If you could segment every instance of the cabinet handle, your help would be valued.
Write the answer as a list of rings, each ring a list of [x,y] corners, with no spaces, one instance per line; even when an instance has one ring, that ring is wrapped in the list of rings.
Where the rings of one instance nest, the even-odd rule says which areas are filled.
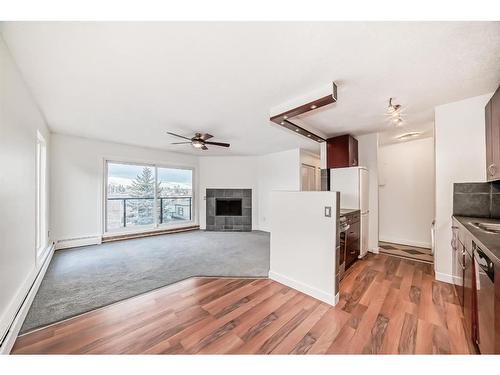
[[[487,169],[488,169],[488,171],[491,176],[495,175],[496,169],[496,165],[493,163],[489,165]]]

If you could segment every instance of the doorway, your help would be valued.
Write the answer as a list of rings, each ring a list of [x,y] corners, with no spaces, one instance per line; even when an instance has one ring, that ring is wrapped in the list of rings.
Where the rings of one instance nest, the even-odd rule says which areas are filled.
[[[391,255],[429,263],[433,263],[432,244],[432,224],[434,219],[435,195],[434,154],[434,141],[432,135],[403,141],[394,141],[394,137],[390,142],[380,144],[378,156],[379,178],[379,252]]]

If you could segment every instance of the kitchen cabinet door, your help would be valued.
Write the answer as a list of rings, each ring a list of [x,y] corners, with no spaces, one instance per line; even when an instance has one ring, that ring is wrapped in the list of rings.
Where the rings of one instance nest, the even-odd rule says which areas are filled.
[[[466,332],[468,337],[474,341],[475,341],[475,334],[474,305],[475,301],[474,300],[473,286],[474,284],[473,280],[474,276],[473,260],[471,254],[466,251],[465,253],[464,272],[464,316]]]
[[[353,137],[349,135],[344,135],[335,137],[327,139],[327,168],[342,168],[349,167],[358,166],[358,141]]]
[[[464,279],[463,275],[464,271],[464,262],[463,245],[457,240],[456,250],[454,247],[453,252],[454,257],[453,262],[453,276],[455,288],[460,304],[463,309],[464,303],[464,289],[463,284]]]
[[[358,258],[360,254],[360,223],[358,220],[357,222],[351,223],[348,231],[347,238],[346,261],[345,269],[346,269],[354,263]]]
[[[486,148],[486,169],[488,181],[491,181],[500,179],[500,87],[499,87],[485,108],[485,116]]]

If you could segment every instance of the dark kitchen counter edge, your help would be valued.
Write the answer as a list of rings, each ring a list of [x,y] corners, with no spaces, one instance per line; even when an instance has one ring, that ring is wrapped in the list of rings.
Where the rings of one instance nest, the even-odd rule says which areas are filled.
[[[500,219],[494,219],[471,217],[457,216],[453,216],[471,235],[478,246],[489,251],[492,255],[496,257],[496,263],[500,262],[500,234],[488,233],[476,228],[469,223],[472,222],[480,222],[496,224],[500,224]]]

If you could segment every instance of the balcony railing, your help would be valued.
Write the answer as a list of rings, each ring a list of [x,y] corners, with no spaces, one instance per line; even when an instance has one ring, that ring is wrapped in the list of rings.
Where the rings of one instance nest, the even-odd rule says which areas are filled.
[[[128,223],[133,225],[153,224],[154,220],[153,216],[154,198],[150,197],[109,197],[107,201],[121,201],[121,212],[117,218],[116,211],[114,215],[108,204],[107,220],[108,222],[108,229],[127,226],[127,219],[135,219],[140,223]],[[177,197],[161,197],[157,198],[159,212],[158,219],[159,224],[175,221],[192,221],[192,197],[179,196]],[[140,201],[147,204],[140,205]]]

